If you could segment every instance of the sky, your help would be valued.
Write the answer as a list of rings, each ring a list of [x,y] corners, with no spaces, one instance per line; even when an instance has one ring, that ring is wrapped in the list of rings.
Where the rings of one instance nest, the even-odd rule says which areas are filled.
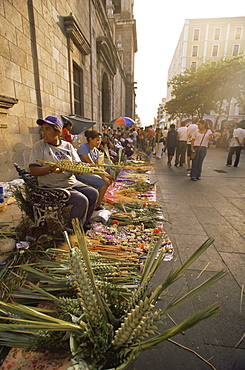
[[[202,2],[195,0],[170,0],[166,1],[162,0],[134,0],[134,17],[136,20],[137,38],[138,50],[135,55],[135,82],[137,82],[136,97],[136,112],[140,118],[143,127],[154,123],[154,119],[157,115],[157,109],[163,98],[166,98],[168,70],[186,19],[233,17],[245,16],[245,4],[244,0],[223,1],[219,0],[206,0]]]

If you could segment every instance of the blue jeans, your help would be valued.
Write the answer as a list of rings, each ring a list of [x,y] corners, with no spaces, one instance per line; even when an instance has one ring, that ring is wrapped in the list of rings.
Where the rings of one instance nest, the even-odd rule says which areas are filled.
[[[203,162],[207,152],[207,148],[205,147],[194,147],[195,151],[197,152],[196,156],[192,161],[192,166],[191,170],[190,177],[194,177],[197,178],[201,177],[202,167]]]
[[[90,186],[94,187],[95,189],[99,189],[105,186],[106,184],[106,182],[98,175],[89,175],[81,174],[77,174],[75,175],[77,180]]]

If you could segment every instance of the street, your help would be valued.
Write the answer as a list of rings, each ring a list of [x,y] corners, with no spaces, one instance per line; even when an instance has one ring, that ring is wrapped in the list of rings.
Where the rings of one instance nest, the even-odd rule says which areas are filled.
[[[165,223],[164,227],[171,239],[174,247],[174,259],[170,262],[164,262],[160,268],[154,280],[154,284],[160,284],[171,269],[177,269],[209,236],[215,239],[213,245],[187,270],[182,279],[178,280],[169,291],[170,298],[173,293],[182,289],[186,290],[198,285],[219,270],[226,269],[228,274],[214,285],[175,312],[171,315],[175,322],[179,323],[193,313],[208,306],[217,301],[221,309],[218,314],[208,319],[185,333],[172,338],[176,342],[199,354],[217,370],[245,370],[245,341],[244,337],[245,327],[245,300],[241,298],[241,292],[245,283],[244,275],[245,267],[245,151],[242,152],[238,168],[226,166],[227,151],[223,149],[209,149],[203,165],[203,171],[201,181],[192,182],[187,175],[186,167],[168,167],[166,153],[160,161],[154,158],[155,172],[152,176],[152,181],[157,181],[157,201],[163,208],[164,217],[172,223]],[[142,353],[134,363],[130,365],[129,369],[140,370],[200,370],[211,369],[210,365],[206,363],[193,353],[170,342],[164,342],[155,349]],[[160,307],[166,305],[165,298],[158,303]]]
[[[151,159],[156,168],[152,176],[152,182],[157,181],[157,202],[162,206],[164,217],[171,222],[163,224],[174,246],[174,259],[169,262],[163,262],[153,280],[155,286],[161,283],[171,269],[176,269],[204,242],[210,237],[215,239],[213,245],[191,266],[185,272],[183,278],[176,281],[170,288],[168,293],[169,297],[162,299],[159,303],[159,307],[164,307],[171,297],[181,289],[185,291],[198,285],[216,272],[223,269],[227,269],[227,275],[216,284],[181,307],[171,313],[171,317],[177,324],[195,312],[217,302],[221,308],[218,314],[208,319],[185,333],[171,339],[188,349],[182,348],[173,343],[166,341],[153,350],[144,352],[132,363],[128,366],[126,370],[204,370],[211,369],[210,365],[192,352],[194,351],[218,370],[245,370],[245,364],[245,299],[241,293],[245,283],[244,275],[245,265],[245,151],[242,152],[238,168],[226,166],[227,151],[223,149],[209,149],[203,165],[202,181],[193,182],[187,175],[186,166],[180,167],[168,167],[166,153],[161,160]],[[11,204],[8,211],[0,213],[0,221],[17,221],[20,216],[20,212],[16,204]],[[170,325],[170,320],[158,330],[165,331]]]

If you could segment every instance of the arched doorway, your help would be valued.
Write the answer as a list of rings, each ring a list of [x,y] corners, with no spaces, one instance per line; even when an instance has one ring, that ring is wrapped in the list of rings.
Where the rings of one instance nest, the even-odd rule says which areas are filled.
[[[105,123],[109,123],[110,121],[110,93],[108,77],[106,73],[103,74],[102,83],[102,122]]]

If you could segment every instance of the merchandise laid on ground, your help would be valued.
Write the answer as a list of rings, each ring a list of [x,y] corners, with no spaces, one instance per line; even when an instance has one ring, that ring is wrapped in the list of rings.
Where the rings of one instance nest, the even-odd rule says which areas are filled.
[[[96,212],[92,220],[92,228],[87,233],[87,238],[88,248],[104,255],[108,255],[128,260],[137,261],[142,265],[150,246],[158,240],[160,233],[163,240],[162,247],[166,254],[164,260],[171,260],[173,256],[173,248],[168,236],[163,229],[163,222],[166,221],[163,217],[161,208],[156,202],[156,189],[155,184],[151,184],[149,179],[152,166],[141,166],[140,163],[134,162],[134,168],[125,168],[119,174],[116,182],[109,187],[104,197],[105,201],[104,210]],[[97,222],[93,225],[93,220]]]
[[[15,239],[17,232],[10,229],[6,232],[4,225],[0,223],[1,244],[12,243],[12,250],[2,256],[0,273],[1,285],[1,303],[0,343],[2,347],[2,359],[4,351],[8,353],[2,363],[1,369],[46,369],[50,370],[75,369],[102,369],[115,368],[122,363],[128,364],[139,350],[137,346],[138,338],[145,338],[152,334],[157,323],[161,322],[162,313],[158,310],[151,313],[150,318],[146,317],[153,308],[161,294],[161,290],[154,292],[154,299],[150,300],[150,281],[162,261],[170,261],[173,257],[173,247],[164,229],[164,219],[161,208],[156,202],[156,185],[149,182],[152,166],[142,161],[131,161],[122,167],[116,181],[108,188],[104,198],[103,209],[94,213],[91,219],[91,228],[84,234],[77,219],[73,221],[74,235],[68,235],[65,231],[63,238],[56,239],[47,233],[32,241]],[[127,326],[136,325],[129,336],[123,332]],[[91,169],[86,166],[88,173],[101,171],[104,175],[104,170]],[[9,185],[20,187],[23,183],[18,181]],[[9,205],[6,200],[6,206],[1,208],[3,213]],[[130,323],[131,319],[138,324]],[[9,353],[6,348],[12,348]],[[67,164],[63,163],[65,170]]]

